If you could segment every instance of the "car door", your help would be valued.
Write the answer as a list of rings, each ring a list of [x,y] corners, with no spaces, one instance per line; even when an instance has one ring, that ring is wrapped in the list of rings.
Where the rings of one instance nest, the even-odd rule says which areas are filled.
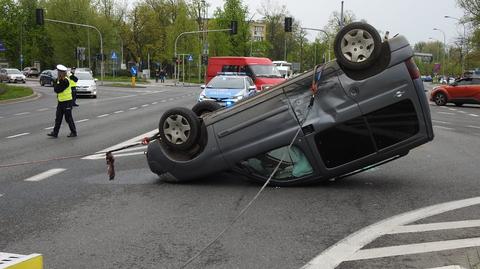
[[[472,79],[470,78],[465,78],[457,81],[453,84],[450,86],[448,86],[448,92],[450,96],[451,99],[461,99],[468,98],[469,93],[469,87],[472,83]]]
[[[341,76],[340,80],[347,94],[357,102],[367,122],[372,135],[377,152],[408,139],[420,138],[423,134],[427,133],[427,127],[424,108],[423,109],[419,98],[426,98],[420,86],[415,86],[408,69],[408,64],[414,64],[408,60],[406,62],[400,61],[396,64],[386,68],[386,69],[378,74],[363,80],[353,80],[344,75]],[[406,57],[409,52],[405,52]]]

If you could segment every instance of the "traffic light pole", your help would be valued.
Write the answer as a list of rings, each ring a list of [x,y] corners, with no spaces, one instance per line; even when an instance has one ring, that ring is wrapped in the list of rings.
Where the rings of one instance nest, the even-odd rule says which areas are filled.
[[[175,60],[174,71],[175,76],[174,80],[175,86],[177,83],[179,78],[177,73],[179,71],[177,67],[178,61],[177,56],[177,43],[179,38],[184,35],[189,34],[205,33],[214,32],[222,32],[231,31],[231,29],[217,29],[215,30],[211,30],[193,31],[185,32],[181,33],[176,37],[174,45],[174,56]]]
[[[98,33],[100,37],[100,43],[101,49],[100,47],[101,61],[101,85],[103,85],[104,75],[104,63],[103,44],[103,40],[102,35],[98,28],[95,27],[90,25],[82,24],[75,23],[57,20],[49,19],[45,19],[43,20],[53,22],[79,26],[86,27],[95,29]]]

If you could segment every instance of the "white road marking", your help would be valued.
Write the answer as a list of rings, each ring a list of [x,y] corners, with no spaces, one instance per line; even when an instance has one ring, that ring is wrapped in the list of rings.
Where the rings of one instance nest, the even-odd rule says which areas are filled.
[[[350,235],[328,248],[301,268],[307,269],[319,268],[326,269],[334,268],[344,261],[351,260],[350,257],[352,256],[363,247],[373,241],[377,238],[389,232],[399,226],[404,225],[426,218],[454,210],[480,204],[480,196],[468,199],[460,200],[433,205],[398,215],[381,221],[366,227]]]
[[[52,176],[63,172],[67,170],[63,168],[54,168],[56,169],[51,169],[39,174],[26,179],[24,181],[34,182],[36,181],[40,181],[47,178]]]
[[[479,117],[479,115],[475,114],[467,114],[474,117]]]
[[[155,129],[153,130],[148,132],[137,136],[120,143],[105,149],[99,151],[95,154],[87,156],[81,159],[97,160],[95,159],[104,159],[106,155],[102,154],[98,154],[98,153],[102,152],[106,152],[115,149],[120,148],[124,146],[139,142],[145,137],[149,137],[158,132],[158,131],[159,130]],[[118,152],[122,152],[132,150],[141,149],[137,147],[136,147],[132,149],[128,149]],[[134,155],[143,154],[143,152],[139,153],[138,152],[134,154],[131,155]],[[115,154],[115,156],[121,156],[120,154]],[[127,156],[128,155],[124,155],[122,156]],[[129,153],[124,153],[127,154]]]
[[[436,128],[448,130],[453,130],[453,128],[445,127],[443,126],[433,125],[434,128]]]
[[[167,100],[172,101],[174,100],[174,98],[170,98]]]
[[[103,114],[98,116],[97,117],[97,118],[101,118],[104,117],[111,115],[109,114]]]
[[[47,130],[52,129],[55,127],[53,126],[51,126],[43,129]]]
[[[26,115],[32,113],[30,112],[20,112],[22,113],[18,113],[14,114],[15,116]]]
[[[425,224],[409,225],[401,226],[397,227],[391,231],[386,234],[409,233],[432,231],[451,229],[458,229],[465,228],[480,227],[480,220],[465,220],[463,221],[457,221],[447,222],[433,223]]]
[[[152,102],[154,103],[150,103],[153,105],[157,104],[159,102]]]
[[[444,124],[452,124],[449,122],[435,120],[432,120],[432,122],[434,122]]]
[[[120,111],[115,111],[114,114],[116,114],[124,112],[123,110],[118,110]]]
[[[432,268],[427,268],[430,269],[468,269],[459,265],[449,265],[447,266],[438,267]]]
[[[449,109],[449,110],[454,111],[456,111],[458,109],[450,108]]]
[[[90,119],[81,119],[83,120],[74,121],[77,123],[85,122],[89,120]]]
[[[467,112],[463,111],[459,111],[457,112],[465,114]]]
[[[40,112],[45,111],[50,109],[48,108],[43,108],[36,110],[36,111]]]
[[[0,119],[5,118],[2,116],[0,116]]]
[[[139,107],[131,107],[133,108],[129,108],[129,110],[135,110]]]
[[[468,125],[467,127],[478,129],[480,129],[480,126],[476,126]]]
[[[148,107],[149,105],[150,104],[145,104],[140,107]]]
[[[445,112],[436,112],[439,114],[453,115],[455,115],[455,113]]]
[[[7,139],[14,138],[27,135],[31,133],[22,133],[20,134],[14,135],[6,137]]]
[[[0,198],[1,197],[5,194],[0,194]]]
[[[352,260],[361,260],[379,258],[394,256],[408,255],[415,254],[448,250],[455,249],[473,247],[480,246],[480,237],[476,237],[478,238],[473,238],[432,242],[425,243],[411,244],[396,246],[385,247],[360,250],[347,259],[347,261]]]
[[[161,100],[162,103],[167,101],[165,100]]]

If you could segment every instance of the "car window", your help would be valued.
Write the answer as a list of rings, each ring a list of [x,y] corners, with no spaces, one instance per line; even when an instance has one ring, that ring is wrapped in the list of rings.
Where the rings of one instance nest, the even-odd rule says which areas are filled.
[[[461,85],[470,85],[472,84],[472,80],[470,79],[462,79],[456,82],[458,83],[456,84]]]
[[[22,74],[19,70],[15,69],[10,69],[6,71],[8,72],[6,73],[11,74]]]
[[[248,77],[246,78],[249,85],[250,86],[254,86],[255,85],[253,81],[250,77]]]
[[[235,65],[224,65],[222,68],[222,72],[238,72],[239,68],[239,66]]]
[[[243,78],[239,77],[235,77],[217,76],[218,77],[214,77],[207,85],[207,88],[217,88],[236,89],[242,89],[245,87]]]
[[[480,79],[476,78],[472,79],[472,84],[477,85],[479,85],[480,83]]]
[[[254,75],[257,77],[279,78],[281,78],[283,77],[277,69],[276,66],[272,64],[273,65],[249,65],[249,67]]]
[[[75,76],[80,80],[93,80],[93,78],[91,74],[86,72],[84,73],[76,73]]]

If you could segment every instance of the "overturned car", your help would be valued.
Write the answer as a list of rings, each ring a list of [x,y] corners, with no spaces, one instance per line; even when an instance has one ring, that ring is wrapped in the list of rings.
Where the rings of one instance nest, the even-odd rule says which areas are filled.
[[[165,112],[159,122],[159,139],[148,145],[147,158],[151,171],[160,175],[166,174],[169,181],[184,181],[207,176],[222,171],[231,171],[242,174],[255,181],[263,183],[273,174],[270,185],[286,186],[351,175],[406,155],[412,149],[432,140],[434,136],[429,108],[418,69],[412,58],[413,52],[407,40],[401,35],[382,42],[378,33],[372,26],[364,23],[353,23],[346,26],[337,34],[334,44],[336,59],[227,108],[221,108],[212,102],[199,102],[192,110],[185,108],[173,108]],[[281,160],[278,170],[274,170]]]

